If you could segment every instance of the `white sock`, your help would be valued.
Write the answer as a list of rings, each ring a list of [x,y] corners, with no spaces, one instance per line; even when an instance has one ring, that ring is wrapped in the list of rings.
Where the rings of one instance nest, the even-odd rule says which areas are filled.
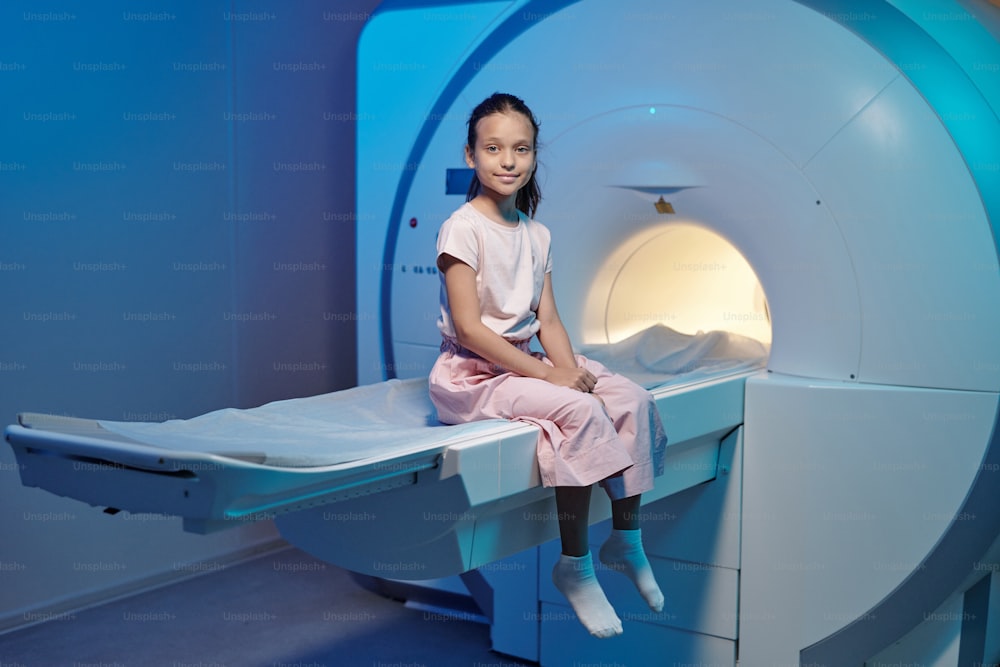
[[[642,546],[641,537],[641,530],[621,530],[613,529],[610,536],[601,548],[599,554],[602,563],[610,569],[623,573],[631,579],[651,609],[657,613],[663,609],[664,597],[657,583],[653,572]]]
[[[620,619],[606,597],[596,578],[591,555],[589,551],[585,556],[575,557],[562,554],[552,573],[552,581],[570,603],[581,622],[593,636],[600,638],[606,638],[621,634],[623,630]]]

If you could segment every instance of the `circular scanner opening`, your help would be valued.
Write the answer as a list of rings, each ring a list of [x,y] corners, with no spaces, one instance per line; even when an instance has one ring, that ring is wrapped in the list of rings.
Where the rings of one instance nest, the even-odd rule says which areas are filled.
[[[747,336],[767,345],[771,344],[771,326],[765,294],[753,269],[740,252],[722,236],[698,224],[684,222],[659,225],[645,230],[627,239],[607,259],[593,282],[587,299],[584,337],[586,343],[614,343],[659,323],[684,334],[721,330]]]

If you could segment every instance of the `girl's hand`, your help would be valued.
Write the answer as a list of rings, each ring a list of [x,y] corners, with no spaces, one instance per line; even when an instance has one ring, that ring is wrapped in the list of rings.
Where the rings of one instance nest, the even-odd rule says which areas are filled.
[[[592,392],[598,379],[587,369],[578,367],[572,368],[564,368],[552,367],[543,379],[555,385],[569,387],[587,393]]]

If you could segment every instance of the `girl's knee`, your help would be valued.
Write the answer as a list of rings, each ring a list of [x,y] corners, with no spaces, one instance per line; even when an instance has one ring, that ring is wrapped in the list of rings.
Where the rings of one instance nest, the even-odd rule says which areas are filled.
[[[566,420],[580,423],[604,421],[611,421],[606,410],[604,400],[596,394],[574,391],[566,395],[566,400],[563,407],[563,412]]]
[[[611,386],[605,385],[604,392],[599,381],[595,392],[602,395],[602,399],[607,405],[619,408],[624,411],[633,412],[654,405],[654,400],[652,396],[645,388],[630,382],[626,384],[622,383]]]

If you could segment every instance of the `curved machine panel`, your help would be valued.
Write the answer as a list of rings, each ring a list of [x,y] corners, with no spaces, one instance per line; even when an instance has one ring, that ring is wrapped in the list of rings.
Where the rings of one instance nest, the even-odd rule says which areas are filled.
[[[1000,447],[995,443],[1000,367],[1000,274],[996,242],[1000,205],[997,91],[981,65],[1000,62],[996,39],[960,3],[948,3],[949,23],[931,13],[879,1],[848,10],[818,1],[676,3],[581,1],[449,4],[440,16],[464,17],[449,24],[465,41],[437,62],[422,62],[426,91],[409,88],[407,111],[398,108],[395,71],[361,72],[360,109],[390,122],[359,128],[359,153],[374,164],[395,165],[391,174],[359,165],[359,271],[382,280],[359,280],[359,312],[376,314],[359,327],[361,382],[425,373],[436,354],[438,279],[433,263],[434,236],[441,221],[465,199],[444,189],[448,169],[461,169],[465,119],[472,106],[497,89],[522,96],[540,117],[543,202],[538,217],[554,231],[556,293],[571,335],[578,344],[608,340],[615,281],[658,235],[650,231],[686,225],[709,229],[735,246],[751,267],[763,293],[739,311],[720,298],[712,321],[768,317],[772,345],[768,373],[747,382],[740,587],[740,655],[745,664],[780,664],[823,659],[828,664],[860,664],[903,636],[966,582],[1000,531],[1000,511],[987,489],[995,488]],[[388,39],[422,11],[389,4],[371,20],[361,43],[361,62],[406,62],[414,42]],[[660,295],[723,267],[700,261],[648,276],[647,289]],[[684,303],[650,297],[646,307],[620,306],[617,318],[670,324]],[[662,198],[675,212],[662,214],[654,205]]]

